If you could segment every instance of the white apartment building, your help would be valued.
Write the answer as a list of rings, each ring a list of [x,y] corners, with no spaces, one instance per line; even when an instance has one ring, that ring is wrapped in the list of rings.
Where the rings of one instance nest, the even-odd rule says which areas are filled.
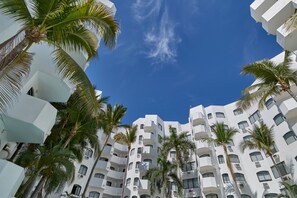
[[[34,53],[34,57],[29,75],[23,79],[21,94],[18,99],[7,111],[6,115],[1,115],[0,124],[0,197],[13,197],[25,177],[25,173],[24,169],[6,160],[10,158],[20,143],[33,143],[42,144],[46,138],[51,132],[56,120],[57,110],[49,102],[66,102],[73,92],[75,88],[67,79],[62,79],[55,67],[51,54],[53,48],[43,43],[39,44],[35,44],[30,48],[30,52]],[[9,17],[0,13],[0,43],[17,33],[21,26]],[[87,56],[80,52],[68,52],[72,57],[81,67],[84,71],[88,67]],[[114,4],[108,0],[98,0],[110,9],[115,14],[116,10]]]

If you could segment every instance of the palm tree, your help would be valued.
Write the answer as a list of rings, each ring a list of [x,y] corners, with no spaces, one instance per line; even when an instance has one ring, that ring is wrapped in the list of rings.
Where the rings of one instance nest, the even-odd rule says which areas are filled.
[[[49,148],[45,146],[37,146],[33,150],[27,150],[23,152],[17,160],[16,163],[22,166],[27,168],[29,173],[31,176],[20,190],[18,196],[26,198],[30,196],[30,193],[38,177],[40,179],[37,186],[30,197],[36,197],[43,187],[47,195],[48,194],[64,186],[65,183],[69,181],[73,181],[75,170],[73,163],[75,157],[71,151],[63,148],[59,145],[52,148]]]
[[[181,197],[183,187],[181,182],[176,173],[177,169],[177,164],[174,164],[169,161],[163,156],[160,158],[158,158],[158,167],[150,169],[147,171],[144,177],[149,180],[150,184],[151,195],[154,195],[156,190],[160,193],[161,193],[163,188],[165,195],[165,197],[171,197],[170,192],[171,194],[172,188],[172,183],[176,184],[178,191],[178,193]]]
[[[291,31],[297,28],[297,11],[295,8],[295,13],[285,22],[284,27],[286,31]]]
[[[0,112],[4,112],[7,106],[17,97],[22,85],[21,80],[29,73],[31,64],[34,54],[27,52],[33,44],[44,43],[54,47],[53,55],[58,71],[63,77],[71,80],[81,91],[85,93],[85,99],[92,95],[92,85],[82,69],[66,51],[82,51],[88,55],[88,60],[97,54],[97,50],[98,42],[97,35],[103,38],[105,45],[110,48],[114,47],[118,30],[118,23],[114,20],[112,12],[103,5],[93,0],[52,0],[41,2],[37,0],[33,0],[29,3],[25,0],[0,0],[0,11],[9,16],[21,24],[20,30],[14,35],[0,44],[0,84],[2,88],[0,94]],[[92,111],[92,105],[88,108]]]
[[[195,151],[195,145],[192,141],[188,140],[188,135],[187,137],[188,132],[183,132],[179,134],[177,134],[177,132],[175,128],[170,128],[170,136],[167,136],[162,139],[163,144],[162,147],[162,155],[166,156],[167,157],[171,149],[175,150],[176,153],[177,163],[179,167],[183,167],[185,161],[186,162],[188,159],[190,150],[191,151]]]
[[[240,192],[237,183],[236,175],[235,177],[234,170],[228,153],[227,146],[229,145],[234,141],[232,140],[235,134],[238,133],[238,130],[234,128],[230,127],[231,128],[226,128],[224,123],[222,122],[217,122],[212,126],[212,130],[215,135],[215,138],[202,138],[199,140],[203,141],[212,142],[216,145],[223,147],[224,152],[226,160],[227,166],[229,170],[233,180],[235,188],[237,188],[235,190],[238,194],[238,196],[240,196]]]
[[[274,138],[274,134],[273,130],[274,126],[269,127],[262,121],[261,121],[259,127],[258,125],[254,125],[252,130],[249,130],[251,137],[250,139],[246,140],[243,141],[239,144],[242,152],[244,152],[244,150],[248,148],[251,149],[257,149],[264,152],[269,156],[273,163],[281,179],[282,179],[281,174],[281,173],[276,165],[276,163],[273,157],[273,150],[275,143]]]
[[[287,194],[285,195],[281,194],[277,196],[280,198],[293,198],[297,197],[297,184],[292,182],[293,181],[282,181],[281,184],[287,192]]]
[[[86,196],[85,195],[90,181],[96,166],[101,156],[101,154],[107,144],[107,143],[110,138],[111,133],[116,129],[120,127],[127,127],[127,125],[122,125],[121,120],[124,116],[127,110],[123,105],[119,105],[117,104],[113,107],[109,104],[108,104],[103,112],[102,116],[100,120],[100,126],[102,126],[103,132],[104,133],[106,137],[104,141],[104,143],[97,156],[94,164],[91,169],[90,176],[88,179],[83,192],[82,197]]]
[[[127,145],[128,149],[128,154],[126,166],[127,167],[128,167],[129,159],[129,153],[131,149],[132,144],[136,141],[137,135],[137,125],[136,125],[132,127],[129,127],[129,130],[126,130],[126,133],[121,133],[123,132],[117,133],[114,137],[114,141],[121,144]],[[125,173],[123,180],[123,185],[121,197],[124,197],[125,181],[126,176],[127,172],[127,168],[126,167]]]
[[[278,95],[282,92],[286,92],[297,102],[297,96],[292,92],[291,88],[291,84],[297,85],[297,72],[291,69],[290,65],[292,61],[289,56],[288,52],[285,53],[285,58],[283,62],[278,64],[270,60],[265,60],[247,65],[242,68],[241,75],[254,75],[257,81],[252,85],[248,87],[242,92],[242,96],[238,102],[237,101],[237,106],[243,109],[247,109],[255,102],[259,101],[259,107],[261,110],[264,106],[266,100],[269,96]]]

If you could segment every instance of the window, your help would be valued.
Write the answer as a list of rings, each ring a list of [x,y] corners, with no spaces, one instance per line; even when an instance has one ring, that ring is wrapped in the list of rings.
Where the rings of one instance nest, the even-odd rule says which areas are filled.
[[[274,100],[271,98],[269,99],[265,102],[265,105],[268,110],[274,105]]]
[[[134,154],[135,152],[135,148],[133,148],[132,150],[131,148],[130,155],[130,156]]]
[[[85,155],[85,157],[89,158],[92,157],[93,153],[92,149],[88,148],[86,148]]]
[[[280,113],[276,115],[273,119],[275,123],[277,126],[283,122],[284,120],[284,116]]]
[[[228,195],[227,198],[234,198],[234,196],[232,195]]]
[[[112,184],[112,182],[108,181],[106,182],[106,186],[111,186]]]
[[[176,151],[170,151],[170,158],[176,158]]]
[[[140,198],[151,198],[151,196],[149,195],[141,195]]]
[[[103,157],[99,157],[101,158],[98,160],[108,162],[108,159]]]
[[[222,178],[224,183],[230,183],[230,181],[229,177],[227,173],[223,173],[225,174],[222,174]]]
[[[224,164],[225,163],[224,158],[224,156],[223,155],[219,155],[218,158],[219,165],[220,164]]]
[[[142,147],[139,147],[137,150],[137,154],[141,154],[142,152]]]
[[[143,138],[143,136],[141,134],[138,139],[138,142],[141,143]]]
[[[206,195],[206,198],[218,198],[218,195],[216,194],[210,194]]]
[[[190,171],[195,169],[195,162],[189,162],[183,165],[183,172],[185,172]]]
[[[202,177],[205,178],[210,177],[214,177],[214,173],[210,172],[209,172],[202,174]]]
[[[248,135],[244,137],[243,136],[243,141],[246,142],[253,140],[252,139],[252,135]]]
[[[213,118],[212,113],[208,113],[207,115],[208,119],[212,119]]]
[[[250,153],[250,157],[252,162],[260,161],[263,160],[263,157],[261,153],[259,152],[252,152],[254,153]]]
[[[34,96],[34,91],[33,87],[32,87],[28,90],[27,95]]]
[[[286,133],[283,137],[287,144],[288,145],[296,141],[297,138],[295,133],[292,131],[290,131]]]
[[[243,112],[241,108],[240,108],[233,110],[233,112],[235,116],[238,115],[242,114]]]
[[[131,182],[131,178],[128,178],[126,181],[126,186],[129,186]]]
[[[235,145],[233,141],[234,140],[230,140],[228,144],[228,146],[234,146]]]
[[[225,114],[222,112],[217,112],[215,113],[217,118],[225,118]]]
[[[235,173],[234,175],[235,175],[237,181],[245,182],[245,178],[243,174],[239,173]]]
[[[157,153],[160,154],[161,152],[161,148],[159,146],[157,149]]]
[[[88,169],[85,165],[81,165],[79,169],[78,173],[82,175],[86,175],[87,169]]]
[[[72,196],[73,195],[75,195],[79,196],[80,195],[81,187],[81,186],[76,184],[74,185],[73,186],[73,187],[71,191]]]
[[[138,169],[140,165],[140,162],[136,162],[135,168]]]
[[[103,174],[99,173],[95,173],[94,177],[97,178],[104,179],[105,176]]]
[[[238,127],[241,129],[244,129],[249,126],[247,121],[242,121],[238,123]]]
[[[158,137],[158,143],[162,144],[160,143],[162,143],[162,138],[159,134]]]
[[[261,116],[259,110],[258,110],[252,114],[249,118],[250,123],[253,124],[261,118]]]
[[[199,187],[198,182],[198,178],[193,178],[191,179],[187,179],[183,180],[183,188],[186,189],[197,188]]]
[[[100,197],[100,193],[92,191],[89,193],[89,194],[88,198],[99,198]]]
[[[139,178],[134,178],[134,182],[133,185],[135,186],[139,186]]]
[[[265,197],[266,198],[277,198],[279,196],[277,194],[273,193],[268,193],[270,194],[266,194]]]
[[[140,129],[144,129],[144,124],[141,124],[140,127]]]
[[[257,175],[259,182],[271,181],[272,179],[268,171],[260,171],[262,172],[258,172]]]
[[[288,174],[287,168],[286,167],[285,162],[282,162],[276,165],[271,167],[271,169],[275,178],[279,178],[281,173],[281,176],[284,176]]]
[[[229,156],[231,163],[240,163],[238,156],[234,154],[230,154]]]
[[[251,198],[251,196],[244,194],[243,195],[242,193],[241,198]]]
[[[133,166],[133,162],[131,162],[130,164],[129,162],[128,169],[129,170],[131,170]]]
[[[159,122],[158,124],[158,128],[162,131],[162,126]]]
[[[201,154],[203,155],[199,156],[199,158],[208,157],[210,157],[210,154]]]

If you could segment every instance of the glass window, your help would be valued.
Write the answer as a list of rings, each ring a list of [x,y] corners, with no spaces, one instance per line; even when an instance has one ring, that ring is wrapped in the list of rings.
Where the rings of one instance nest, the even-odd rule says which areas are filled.
[[[230,154],[229,156],[231,163],[240,163],[238,156],[234,154]]]
[[[128,169],[129,170],[131,170],[133,166],[133,162],[131,162],[130,164],[129,162]]]
[[[141,124],[140,127],[140,129],[144,129],[144,124]]]
[[[296,141],[297,138],[295,133],[292,131],[290,131],[286,133],[283,137],[285,140],[287,144],[288,145]]]
[[[90,192],[88,197],[91,198],[99,198],[100,197],[100,193],[93,191]]]
[[[285,163],[286,162],[280,162],[282,163],[278,163],[277,165],[271,167],[271,169],[275,178],[279,178],[281,176],[279,175],[280,173],[282,177],[283,176],[287,175],[288,173]],[[277,166],[277,170],[276,168]]]
[[[199,187],[198,182],[198,178],[193,178],[191,179],[187,179],[183,180],[183,188],[186,189],[197,188]]]
[[[281,124],[284,120],[284,116],[280,113],[276,115],[273,119],[276,125],[277,125]]]
[[[135,148],[133,148],[132,150],[131,148],[130,155],[130,156],[134,154],[135,152]]]
[[[139,186],[139,178],[134,178],[134,182],[133,185],[135,186]]]
[[[233,112],[235,116],[238,115],[242,114],[243,112],[241,108],[240,108],[233,110]]]
[[[160,143],[161,145],[162,141],[162,136],[158,135],[158,143]]]
[[[170,158],[176,158],[176,151],[170,151]]]
[[[194,162],[189,162],[184,164],[183,167],[183,172],[185,172],[190,171],[195,169],[195,162],[193,161]]]
[[[241,198],[251,198],[251,196],[244,194],[243,195],[242,193]]]
[[[209,172],[202,174],[202,177],[205,178],[210,177],[214,177],[214,173],[212,172]]]
[[[97,178],[104,179],[105,176],[103,174],[99,173],[95,173],[94,177]]]
[[[274,101],[271,97],[270,99],[268,99],[265,103],[266,108],[269,109],[274,105]]]
[[[277,198],[279,196],[277,194],[273,193],[268,193],[270,194],[266,194],[265,197],[266,198]]]
[[[136,162],[135,168],[138,169],[140,165],[140,162]]]
[[[238,123],[238,127],[241,129],[244,129],[249,126],[247,121],[242,121]]]
[[[151,198],[151,196],[149,195],[141,195],[140,198]]]
[[[218,195],[216,194],[210,194],[206,195],[206,198],[218,198]]]
[[[259,152],[252,152],[254,153],[250,153],[250,157],[252,162],[260,161],[263,160],[263,157],[261,153]]]
[[[245,182],[245,178],[243,174],[239,173],[235,173],[234,175],[235,175],[237,181],[240,181]]]
[[[261,115],[259,111],[258,110],[252,114],[249,118],[250,123],[253,124],[261,118]]]
[[[230,183],[230,181],[229,177],[227,173],[223,173],[225,174],[222,174],[222,178],[224,183]]]
[[[251,141],[252,139],[252,135],[248,135],[243,137],[244,142]]]
[[[268,171],[260,171],[262,172],[258,172],[257,175],[258,179],[260,182],[271,181],[272,179]]]
[[[218,158],[219,165],[220,164],[224,164],[225,163],[224,156],[223,155],[219,155]]]
[[[232,195],[228,195],[227,198],[234,198],[234,196]]]
[[[158,124],[158,128],[162,131],[162,126],[159,122]]]
[[[106,186],[111,186],[112,184],[112,182],[108,181],[106,182]]]
[[[86,158],[88,158],[92,157],[93,153],[92,149],[88,148],[86,148],[85,155]]]
[[[212,113],[208,113],[207,115],[208,119],[212,119],[213,118]]]
[[[87,169],[88,169],[85,165],[81,165],[79,169],[78,173],[82,175],[86,175]]]
[[[99,157],[101,158],[98,160],[108,162],[108,159],[103,157]]]
[[[141,143],[143,139],[143,136],[141,135],[139,135],[138,142]]]
[[[71,191],[72,196],[73,195],[75,195],[79,196],[80,195],[81,187],[81,186],[76,184],[74,185],[73,186],[73,187]]]
[[[215,113],[217,118],[225,118],[225,114],[222,112],[217,112]]]
[[[129,186],[131,182],[131,178],[128,178],[126,181],[126,186]]]
[[[137,154],[141,154],[142,152],[142,147],[139,147],[137,150]]]

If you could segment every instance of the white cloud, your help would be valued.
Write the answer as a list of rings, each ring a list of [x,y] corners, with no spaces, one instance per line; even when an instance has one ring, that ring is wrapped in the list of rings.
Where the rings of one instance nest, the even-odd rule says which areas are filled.
[[[145,34],[145,38],[144,40],[149,49],[147,53],[147,56],[156,60],[156,62],[164,62],[168,63],[177,61],[176,60],[177,54],[177,46],[180,41],[181,41],[175,33],[175,28],[173,23],[169,20],[168,15],[168,11],[167,13],[166,9],[162,16],[161,21],[158,28],[154,27],[152,30]]]
[[[164,0],[136,0],[133,6],[134,18],[135,16],[136,20],[141,21],[147,19],[148,17],[157,16],[159,15],[161,8],[161,6]]]

